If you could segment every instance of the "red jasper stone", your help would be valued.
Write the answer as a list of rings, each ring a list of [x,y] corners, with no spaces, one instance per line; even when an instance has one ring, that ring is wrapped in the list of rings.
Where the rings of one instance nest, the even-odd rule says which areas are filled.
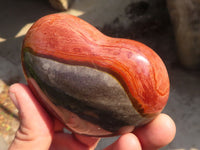
[[[108,37],[86,22],[74,16],[65,14],[53,14],[44,17],[35,22],[25,37],[22,49],[22,63],[25,75],[29,86],[33,93],[41,104],[52,114],[56,117],[72,131],[77,133],[94,136],[111,136],[131,132],[135,126],[144,125],[156,117],[163,109],[167,102],[169,94],[169,80],[166,68],[159,56],[151,49],[143,44],[132,40]]]

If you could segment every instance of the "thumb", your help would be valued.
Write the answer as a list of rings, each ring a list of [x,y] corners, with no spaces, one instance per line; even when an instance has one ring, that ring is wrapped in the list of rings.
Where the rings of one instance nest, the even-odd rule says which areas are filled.
[[[51,119],[45,111],[40,105],[32,94],[28,87],[26,85],[20,84],[15,84],[10,87],[9,92],[10,97],[15,105],[18,109],[19,110],[20,126],[17,132],[14,140],[12,144],[11,145],[9,150],[26,150],[28,149],[33,150],[37,149],[44,150],[49,149],[49,148],[51,144],[53,132],[53,124]]]

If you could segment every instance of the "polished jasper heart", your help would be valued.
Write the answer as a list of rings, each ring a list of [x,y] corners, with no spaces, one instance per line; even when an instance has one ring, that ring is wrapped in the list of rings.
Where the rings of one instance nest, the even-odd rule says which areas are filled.
[[[74,16],[63,14],[52,14],[39,19],[31,28],[26,35],[22,49],[22,63],[25,75],[29,86],[35,96],[42,105],[46,108],[48,112],[55,116],[73,132],[94,136],[109,136],[121,134],[133,131],[134,127],[144,125],[156,117],[162,110],[166,104],[169,93],[169,80],[167,71],[162,61],[156,53],[148,47],[141,43],[131,40],[116,38],[112,38],[104,35],[95,28],[86,22]]]

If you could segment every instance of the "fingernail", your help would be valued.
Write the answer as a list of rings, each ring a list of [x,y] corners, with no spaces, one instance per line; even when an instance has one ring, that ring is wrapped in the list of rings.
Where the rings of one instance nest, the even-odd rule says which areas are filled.
[[[15,93],[11,92],[9,92],[9,95],[12,101],[16,107],[18,109],[19,109],[19,105],[17,100],[16,97]]]

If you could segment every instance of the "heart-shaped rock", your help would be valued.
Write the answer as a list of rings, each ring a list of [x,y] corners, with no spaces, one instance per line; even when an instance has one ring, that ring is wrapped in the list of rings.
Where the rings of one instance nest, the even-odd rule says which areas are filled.
[[[162,110],[166,104],[169,93],[169,80],[167,71],[162,61],[156,53],[148,47],[141,43],[132,40],[116,38],[112,38],[104,35],[95,28],[86,22],[74,16],[65,14],[52,14],[39,19],[31,28],[26,35],[22,49],[22,63],[25,75],[29,86],[33,93],[41,104],[52,114],[68,127],[71,131],[82,134],[94,136],[109,136],[121,134],[133,131],[134,127],[146,124],[157,116]]]

